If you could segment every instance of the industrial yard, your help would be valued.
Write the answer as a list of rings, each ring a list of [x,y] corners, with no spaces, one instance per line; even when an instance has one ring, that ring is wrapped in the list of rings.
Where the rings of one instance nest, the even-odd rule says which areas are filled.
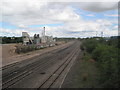
[[[57,46],[45,48],[43,49],[32,51],[25,53],[20,53],[22,54],[15,53],[15,48],[16,44],[8,44],[2,45],[2,49],[1,47],[2,51],[1,49],[2,53],[2,66],[4,66],[12,63],[21,61],[26,59],[29,58],[39,55],[52,50],[63,47],[65,44],[64,42],[56,42],[59,44]]]
[[[32,37],[31,38],[27,32],[22,32],[22,38],[23,42],[21,43],[5,44],[3,44],[1,49],[2,53],[2,66],[3,66],[13,63],[18,62],[22,60],[24,60],[28,58],[29,58],[42,54],[46,52],[50,52],[50,51],[61,47],[65,45],[62,45],[66,43],[64,41],[56,42],[55,43],[55,39],[53,40],[52,36],[45,36],[45,27],[44,27],[42,35],[42,38],[41,36],[40,38],[38,33],[36,37],[36,34]]]

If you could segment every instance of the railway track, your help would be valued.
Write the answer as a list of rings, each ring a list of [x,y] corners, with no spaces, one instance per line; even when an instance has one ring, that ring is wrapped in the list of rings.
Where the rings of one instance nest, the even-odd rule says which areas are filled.
[[[11,68],[15,68],[17,64],[18,65],[21,65],[19,64],[28,62],[29,59],[27,59],[25,60],[20,62],[16,62],[12,64],[7,65],[1,68],[0,67],[1,70],[5,70]],[[46,52],[40,55],[35,58],[34,58],[34,57],[30,59],[33,61],[33,59],[36,59],[36,58],[39,59],[39,57],[45,56],[47,54],[51,53],[51,51],[47,52]],[[70,45],[60,50],[59,49],[61,48],[58,48],[54,50],[52,50],[53,53],[54,51],[54,53],[62,51],[62,50],[70,47]]]
[[[15,75],[15,77],[9,79],[4,81],[3,82],[2,84],[3,88],[7,88],[13,85],[18,82],[22,79],[23,79],[34,72],[35,70],[40,69],[38,68],[44,69],[44,67],[48,65],[52,62],[56,60],[55,59],[51,60],[47,61],[49,62],[43,62],[38,65],[36,65],[30,66],[33,68],[28,69],[28,67],[24,68],[28,70],[23,70],[25,71],[18,73],[20,74]],[[3,77],[3,81],[5,78],[7,77]],[[44,64],[44,66],[40,66],[43,64]],[[9,77],[12,75],[7,76]],[[13,73],[16,74],[16,72]]]
[[[62,84],[63,81],[59,83],[59,86],[57,82],[59,82],[58,80],[59,80],[59,79],[62,76],[62,73],[64,73],[66,68],[67,69],[69,65],[72,62],[72,60],[75,60],[77,58],[77,55],[76,54],[79,53],[79,49],[77,47],[76,50],[74,50],[70,55],[39,87],[38,89],[40,89],[40,88],[47,88],[48,89],[52,88],[53,85],[54,88],[60,88]],[[57,86],[55,86],[56,84]],[[68,72],[66,73],[67,74]],[[64,80],[64,77],[63,80]],[[74,59],[73,58],[74,58]],[[71,68],[71,67],[70,68]],[[65,76],[65,75],[64,75]],[[57,83],[57,84],[56,83]]]
[[[0,68],[2,71],[10,68],[16,68],[16,65],[20,65],[22,63],[26,63],[29,59],[26,59],[26,60],[18,62],[13,63],[5,66],[1,68],[0,66]],[[62,51],[64,49],[71,47],[69,46],[72,45],[73,45],[73,43],[71,44],[70,45],[62,49],[62,50],[58,50],[62,48],[58,48],[54,50],[52,50],[53,53],[54,51],[54,53]],[[34,59],[38,58],[47,54],[51,53],[51,51],[48,52],[46,52],[38,56],[35,57],[37,58],[32,57],[34,58],[31,58],[32,61],[34,61],[32,59]]]
[[[60,59],[64,59],[59,57],[58,58],[54,57],[56,58],[52,58],[48,60],[46,60],[42,62],[36,62],[29,65],[24,68],[20,69],[19,73],[17,70],[17,72],[15,71],[11,72],[11,74],[7,75],[3,75],[3,83],[2,84],[3,88],[8,88],[19,82],[21,80],[30,75],[35,71],[37,71],[37,69],[41,70],[39,69],[43,70],[49,65],[51,65],[51,63],[55,63],[57,61],[55,60],[59,58]],[[59,52],[59,55],[60,53],[63,57],[64,55],[63,51],[65,50],[64,48],[62,52],[62,50],[57,52]],[[74,46],[75,45],[71,46],[71,49],[75,48],[74,47]],[[67,48],[69,53],[70,52],[70,48],[69,50],[67,46],[66,50]],[[15,64],[12,65],[15,66]],[[43,65],[45,66],[42,66]]]
[[[50,67],[50,65],[53,65],[58,62],[56,61],[57,59],[60,60],[64,59],[66,56],[67,55],[68,55],[67,59],[55,70],[53,74],[52,74],[44,81],[43,82],[39,87],[40,88],[50,88],[54,83],[60,76],[64,71],[75,56],[75,54],[78,52],[76,47],[76,49],[73,48],[77,46],[72,44],[72,46],[69,46],[67,47],[62,50],[56,50],[52,53],[57,53],[56,56],[55,54],[53,54],[52,58],[48,56],[49,57],[43,58],[45,60],[41,61],[39,60],[33,63],[29,64],[24,67],[14,70],[8,74],[3,74],[3,82],[2,84],[3,88],[9,88],[13,86],[17,83],[23,79],[29,77],[27,76],[31,75],[39,70],[40,72],[40,70],[42,71],[46,70],[46,67]],[[56,78],[55,77],[52,83],[48,85],[49,82],[52,82],[50,81],[56,73],[58,74]],[[12,65],[14,66],[10,65],[9,67],[15,67],[15,64]],[[72,53],[69,54],[69,51],[70,53],[72,49],[73,50]],[[4,70],[8,69],[6,68],[4,69],[2,70]],[[57,54],[58,54],[58,57],[56,57]]]
[[[21,64],[24,64],[25,62],[21,62],[21,63],[18,62],[18,63],[13,63],[13,64],[9,65],[2,68],[2,71],[4,71],[3,73],[3,80],[4,80],[4,78],[11,76],[12,75],[13,76],[17,72],[17,73],[22,70],[22,71],[36,64],[41,63],[40,59],[43,59],[44,58],[44,61],[47,61],[45,60],[46,58],[44,58],[44,56],[41,56],[41,55],[38,57],[34,59],[32,59],[32,61],[35,61],[30,64],[27,64],[24,69],[24,67],[21,67]],[[53,50],[53,53],[56,53],[57,52],[57,50]],[[70,47],[70,46],[64,48],[62,50],[64,50]],[[6,74],[4,70],[9,69],[10,68],[11,69],[6,71],[7,73]],[[49,56],[47,58],[50,58],[51,56]],[[58,50],[58,52],[61,51],[61,50]],[[46,53],[46,55],[48,54]],[[11,71],[9,72],[9,71]],[[43,57],[43,58],[42,58]],[[27,60],[26,60],[27,61]],[[30,60],[29,60],[30,61]]]

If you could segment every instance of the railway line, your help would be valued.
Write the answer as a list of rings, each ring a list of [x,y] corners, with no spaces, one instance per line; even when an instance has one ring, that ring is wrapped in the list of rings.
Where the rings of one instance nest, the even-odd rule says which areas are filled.
[[[76,54],[80,51],[78,49],[76,53],[75,50],[68,58],[68,59],[63,62],[53,73],[49,76],[43,84],[41,84],[39,88],[45,88],[49,89],[50,88],[54,85],[55,85],[55,83],[59,80],[59,76],[60,78],[63,72],[64,73],[65,70],[72,60],[75,60],[73,58],[75,55]],[[55,88],[56,88],[56,87],[55,86]]]
[[[69,70],[72,65],[74,61],[77,57],[79,53],[79,42],[74,43],[76,44],[72,44],[62,49],[55,50],[50,53],[49,53],[44,56],[44,55],[40,57],[35,58],[35,60],[32,60],[32,62],[26,65],[19,64],[18,63],[8,66],[10,68],[5,67],[3,70],[3,74],[2,83],[3,88],[30,88],[28,87],[33,88],[49,88],[53,87],[56,88],[56,86],[58,87],[57,88],[61,86],[61,84],[63,81],[60,82],[60,80],[63,80],[65,78],[63,77],[67,75],[66,71],[67,72]],[[30,86],[29,81],[32,76],[31,82],[33,78],[34,80],[34,82],[32,82],[36,85]],[[20,86],[21,84],[22,83],[24,87]],[[15,68],[19,66],[21,65],[21,67],[17,68]],[[41,75],[38,75],[38,73],[39,71]],[[38,80],[37,77],[42,78]],[[59,80],[58,79],[62,77],[63,78]],[[56,83],[60,83],[58,84],[56,85]],[[12,70],[10,69],[11,67],[12,69]],[[34,77],[35,75],[36,77]],[[29,83],[27,83],[28,81]],[[36,82],[37,84],[35,84]],[[8,71],[10,72],[7,72]],[[48,72],[49,71],[51,72]],[[64,72],[64,75],[63,74]]]

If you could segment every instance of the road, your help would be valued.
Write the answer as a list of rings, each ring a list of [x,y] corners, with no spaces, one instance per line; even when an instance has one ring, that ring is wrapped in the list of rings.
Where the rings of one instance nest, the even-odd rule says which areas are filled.
[[[78,41],[73,41],[70,45],[60,49],[56,49],[48,53],[35,57],[32,58],[21,62],[14,63],[10,65],[3,67],[2,70],[3,74],[2,75],[2,87],[5,88],[39,88],[60,88],[70,69],[77,58],[79,54],[80,48],[80,42]]]

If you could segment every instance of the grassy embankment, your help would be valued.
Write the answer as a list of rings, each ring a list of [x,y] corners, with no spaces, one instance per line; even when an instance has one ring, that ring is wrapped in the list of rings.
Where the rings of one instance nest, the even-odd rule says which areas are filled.
[[[88,60],[93,60],[93,63],[95,60],[94,68],[95,68],[100,71],[95,72],[98,73],[99,73],[99,76],[97,76],[97,80],[96,83],[99,83],[99,86],[105,88],[114,88],[119,87],[120,78],[119,77],[119,62],[118,58],[119,56],[118,52],[120,48],[118,45],[119,44],[118,42],[118,38],[111,38],[108,40],[107,40],[103,38],[95,39],[97,38],[91,38],[93,39],[88,39],[84,40],[81,46],[81,50],[82,49],[84,53],[82,59],[85,61],[83,62],[88,62]],[[87,65],[85,66],[84,64],[84,67],[91,68],[92,63],[91,65]],[[95,73],[94,69],[89,71],[91,73]],[[88,74],[88,78],[90,77]],[[87,70],[86,68],[85,71]],[[90,83],[93,81],[89,82]]]
[[[80,48],[81,48],[82,52],[82,56],[78,59],[72,68],[71,71],[66,79],[66,81],[63,85],[63,87],[74,88],[115,88],[120,86],[119,84],[120,80],[119,71],[120,67],[119,69],[120,64],[119,66],[118,55],[119,57],[118,52],[120,48],[118,44],[118,38],[110,38],[107,42],[105,38],[98,38],[100,39],[94,38],[90,38],[82,40],[82,44]]]

